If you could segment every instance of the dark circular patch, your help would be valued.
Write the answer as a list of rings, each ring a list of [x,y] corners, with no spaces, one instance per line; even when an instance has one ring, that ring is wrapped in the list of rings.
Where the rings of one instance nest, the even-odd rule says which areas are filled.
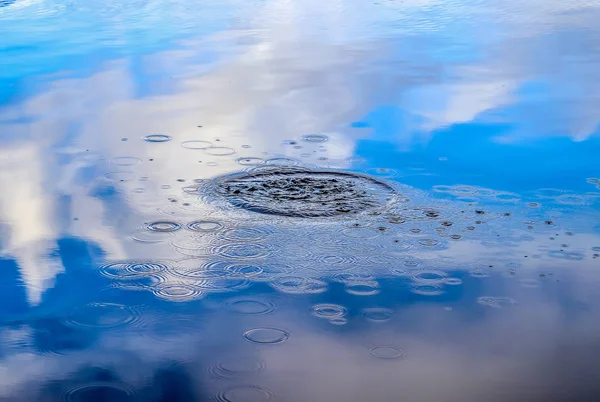
[[[368,176],[347,172],[328,170],[313,170],[294,167],[280,167],[276,168],[261,169],[232,175],[215,179],[211,186],[211,191],[224,198],[233,206],[259,213],[295,217],[325,217],[358,213],[384,207],[393,201],[397,193],[390,185]]]

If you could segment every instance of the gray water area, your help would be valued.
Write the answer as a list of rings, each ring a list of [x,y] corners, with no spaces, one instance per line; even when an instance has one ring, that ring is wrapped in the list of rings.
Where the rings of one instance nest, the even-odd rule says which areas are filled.
[[[600,301],[600,97],[600,0],[557,0],[261,1],[136,0],[112,4],[79,0],[0,0],[0,402],[366,401],[453,402],[595,402],[600,400]]]

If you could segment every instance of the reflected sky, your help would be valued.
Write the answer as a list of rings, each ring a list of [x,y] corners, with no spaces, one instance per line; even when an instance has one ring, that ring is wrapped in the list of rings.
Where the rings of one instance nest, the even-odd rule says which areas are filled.
[[[452,1],[357,2],[333,1],[207,2],[144,0],[112,5],[72,0],[0,1],[0,401],[203,401],[324,400],[423,401],[594,401],[598,399],[597,291],[600,254],[599,81],[600,1]],[[218,193],[241,172],[353,172],[358,187],[377,179],[394,192],[391,203],[358,213],[306,218],[259,213]],[[330,200],[308,173],[288,188],[298,200],[310,186],[310,199]],[[257,191],[285,211],[288,194],[272,195],[265,184]]]

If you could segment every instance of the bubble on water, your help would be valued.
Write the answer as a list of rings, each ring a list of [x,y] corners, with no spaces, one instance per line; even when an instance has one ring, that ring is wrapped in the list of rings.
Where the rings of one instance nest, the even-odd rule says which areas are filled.
[[[261,344],[277,344],[281,343],[285,341],[290,337],[290,333],[284,330],[276,328],[268,327],[264,327],[262,328],[256,328],[246,331],[243,335],[245,339],[251,342]]]
[[[322,143],[328,141],[328,136],[320,134],[307,134],[309,135],[304,135],[301,137],[302,141],[316,143]]]
[[[151,223],[147,225],[148,230],[156,232],[173,232],[181,229],[181,224],[171,221],[157,221]]]
[[[91,303],[74,309],[65,321],[67,325],[78,328],[101,329],[109,329],[131,325],[139,321],[141,313],[132,307],[114,303]]]
[[[204,152],[209,155],[218,156],[223,156],[232,155],[236,153],[237,152],[233,149],[228,147],[210,147],[204,149]]]
[[[258,299],[240,298],[236,298],[225,301],[225,307],[230,310],[237,313],[241,314],[258,315],[267,314],[271,313],[275,311],[275,305],[268,301]]]
[[[447,285],[455,286],[460,285],[464,282],[461,279],[457,278],[446,278],[444,282]]]
[[[366,308],[361,311],[361,315],[370,321],[380,323],[388,321],[393,317],[394,311],[390,309],[386,308]]]
[[[202,150],[207,149],[212,147],[213,145],[211,142],[199,140],[188,140],[190,141],[185,141],[180,144],[183,148],[195,150]]]
[[[384,359],[396,359],[405,357],[405,353],[403,349],[398,348],[394,346],[375,346],[369,349],[369,353],[373,356],[377,358]]]
[[[156,287],[152,289],[155,296],[161,299],[173,302],[187,302],[200,299],[205,295],[198,287],[190,284],[167,283]]]
[[[417,284],[411,287],[411,292],[419,295],[426,296],[437,296],[443,294],[444,292],[442,287],[436,285],[424,284]]]
[[[107,172],[109,173],[105,173],[103,177],[108,180],[114,182],[126,182],[134,180],[138,177],[136,173],[132,172]]]
[[[241,165],[246,166],[258,166],[263,165],[265,164],[265,160],[261,158],[255,157],[244,157],[236,159],[236,162]]]
[[[232,356],[221,360],[209,368],[209,373],[214,377],[222,379],[237,379],[246,378],[250,376],[256,375],[263,371],[266,365],[261,361],[250,357]]]
[[[413,281],[421,283],[434,284],[445,283],[447,279],[447,275],[445,272],[436,270],[420,270],[415,273],[412,277]]]
[[[218,231],[225,226],[221,223],[216,221],[206,220],[199,220],[188,223],[186,227],[190,230],[197,232],[201,232],[205,233]]]
[[[326,282],[316,278],[303,277],[297,276],[285,276],[273,280],[270,284],[274,289],[283,293],[294,294],[315,294],[324,292],[329,288]]]
[[[125,384],[112,382],[93,382],[79,385],[69,388],[65,393],[64,400],[68,402],[83,402],[95,400],[98,400],[114,402],[119,402],[134,401],[135,392]]]
[[[235,207],[266,214],[296,217],[325,217],[371,211],[389,206],[395,199],[396,191],[389,185],[370,177],[342,171],[324,170],[314,170],[288,167],[276,169],[267,168],[216,178],[206,189],[209,196],[212,192],[218,199],[222,198]]]
[[[268,257],[273,254],[274,250],[272,246],[250,243],[229,243],[231,244],[226,244],[216,247],[214,251],[219,255],[226,258],[235,259],[262,259]]]
[[[323,303],[321,304],[317,304],[312,306],[311,310],[311,314],[319,318],[327,319],[329,320],[346,316],[348,314],[348,310],[343,306],[335,304]]]
[[[161,143],[170,141],[172,139],[170,136],[163,134],[152,134],[144,137],[143,138],[144,141],[151,143]]]
[[[375,281],[366,281],[362,282],[358,282],[346,283],[345,287],[346,293],[357,296],[370,296],[378,294],[380,292],[379,283]]]
[[[120,166],[132,166],[138,164],[142,162],[140,158],[125,156],[121,156],[123,157],[116,157],[111,159],[110,162],[113,164]]]

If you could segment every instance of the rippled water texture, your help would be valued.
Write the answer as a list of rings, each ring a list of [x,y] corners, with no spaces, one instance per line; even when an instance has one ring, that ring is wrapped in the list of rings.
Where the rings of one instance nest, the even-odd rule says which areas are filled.
[[[600,402],[599,335],[600,235],[600,37],[598,0],[253,1],[138,0],[115,2],[72,0],[0,0],[0,402],[372,401],[377,402]]]

